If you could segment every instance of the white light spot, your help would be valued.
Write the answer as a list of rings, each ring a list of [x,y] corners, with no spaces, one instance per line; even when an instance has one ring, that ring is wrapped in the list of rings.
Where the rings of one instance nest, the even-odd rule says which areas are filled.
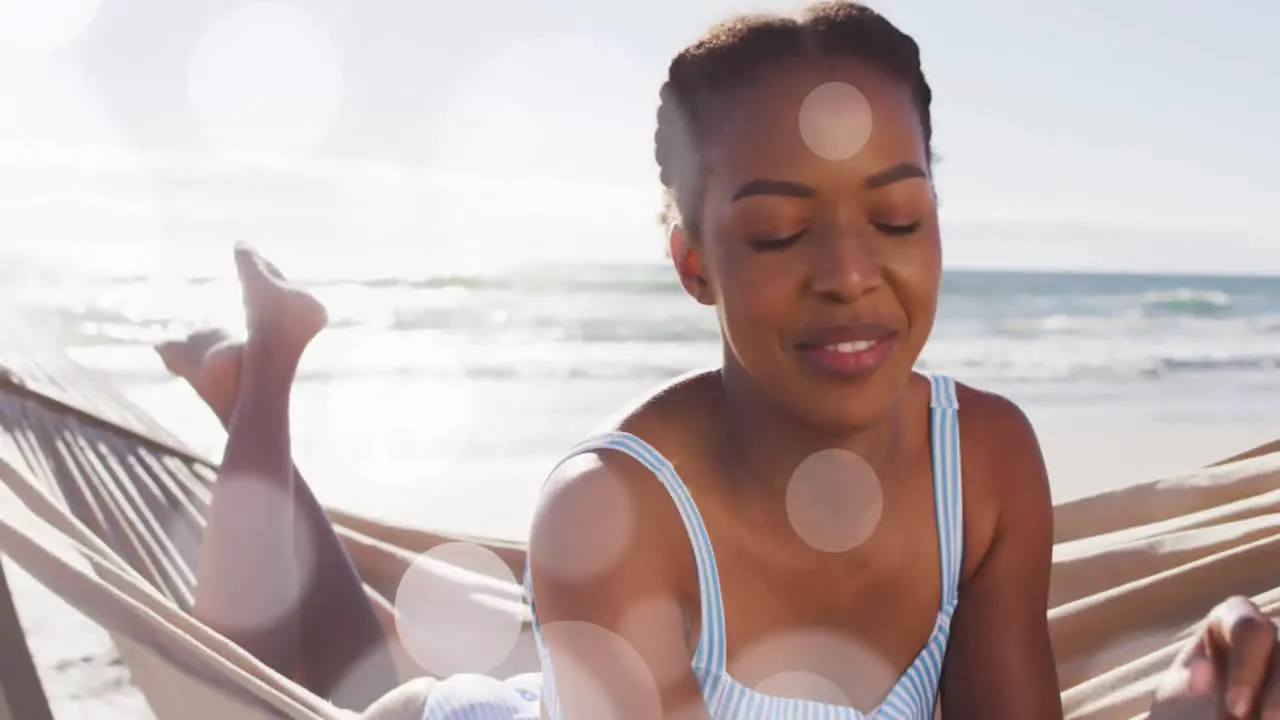
[[[830,629],[814,628],[775,634],[749,646],[731,662],[730,673],[740,681],[764,693],[781,697],[789,697],[853,707],[866,711],[876,706],[896,682],[899,674],[876,650]]]
[[[573,534],[555,533],[553,538],[563,541],[555,545],[546,540],[538,546],[535,562],[540,573],[549,573],[566,582],[584,582],[605,574],[617,564],[636,538],[636,512],[629,492],[621,480],[607,474],[599,474],[575,490],[573,502],[589,512],[572,511],[575,521],[583,524]],[[590,465],[598,462],[593,456],[582,455],[570,459],[561,466],[560,471],[572,475],[578,472],[577,466]],[[582,542],[580,538],[590,538],[590,542]]]
[[[800,671],[785,671],[771,676],[756,684],[755,690],[764,694],[778,697],[797,698],[839,706],[851,707],[852,703],[834,683],[815,673]]]
[[[342,73],[339,59],[324,28],[310,16],[290,3],[273,0],[242,3],[212,24],[195,47],[188,73],[188,94],[193,117],[209,142],[224,152],[274,156],[311,152],[323,143],[328,136],[342,100]]]
[[[851,158],[863,149],[870,138],[872,130],[872,116],[870,104],[861,92],[849,84],[837,82],[830,82],[819,86],[810,92],[802,104],[799,116],[799,127],[802,138],[811,151],[827,160],[837,161]]]
[[[613,720],[625,717],[662,717],[662,711],[658,686],[639,652],[620,636],[604,628],[588,623],[566,621],[548,624],[542,628],[543,641],[550,650],[556,689],[565,717],[599,720]],[[606,689],[604,677],[609,677],[611,687],[618,688],[623,695],[611,695]]]
[[[416,662],[429,672],[439,676],[461,673],[486,673],[501,665],[516,646],[524,623],[526,609],[519,598],[510,592],[516,585],[512,572],[497,555],[479,545],[463,542],[454,542],[435,547],[419,556],[401,579],[395,598],[397,629],[405,649]]]
[[[280,478],[266,478],[223,473],[217,480],[220,508],[223,519],[230,520],[233,533],[238,524],[243,529],[232,536],[230,556],[221,558],[222,563],[234,563],[263,552],[288,553],[292,555],[288,573],[255,578],[254,604],[241,603],[234,608],[235,614],[217,618],[218,623],[241,630],[259,630],[276,624],[284,617],[297,614],[314,577],[315,553],[309,530],[301,516],[295,512],[293,498]],[[274,546],[265,551],[260,545],[265,542]],[[264,534],[261,528],[270,528],[272,533]],[[262,567],[277,567],[274,563]]]
[[[856,453],[840,449],[828,449],[812,454],[798,466],[789,482],[786,496],[787,514],[793,528],[802,540],[815,549],[832,553],[844,552],[857,548],[874,533],[882,516],[883,494],[881,484],[873,468]]]
[[[627,637],[637,638],[637,643],[642,643],[651,638],[657,640],[666,635],[654,632],[654,628],[682,630],[685,622],[685,616],[679,604],[672,596],[654,596],[636,600],[628,609],[618,629]],[[682,662],[683,658],[672,658],[670,662],[660,663],[661,667],[669,672],[654,677],[659,688],[670,687],[682,678],[687,669]],[[656,648],[648,654],[657,655]]]
[[[23,58],[44,57],[67,48],[83,34],[95,17],[101,4],[101,0],[0,0],[0,55]]]

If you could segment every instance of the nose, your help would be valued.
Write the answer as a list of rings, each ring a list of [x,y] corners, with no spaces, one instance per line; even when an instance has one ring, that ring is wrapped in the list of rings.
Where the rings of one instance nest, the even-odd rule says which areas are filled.
[[[873,239],[867,237],[863,230],[845,227],[825,234],[819,241],[811,244],[814,249],[810,278],[810,291],[831,302],[850,303],[875,290],[883,283],[883,269],[876,252]]]

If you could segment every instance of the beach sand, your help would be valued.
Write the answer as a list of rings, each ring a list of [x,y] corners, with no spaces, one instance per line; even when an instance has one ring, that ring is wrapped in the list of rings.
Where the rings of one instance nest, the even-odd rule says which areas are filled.
[[[1056,501],[1063,501],[1201,466],[1280,436],[1280,428],[1261,423],[1158,422],[1149,420],[1126,422],[1071,413],[1033,413],[1053,482]],[[105,633],[10,564],[5,565],[17,599],[18,610],[56,715],[61,720],[116,720],[152,717],[138,691],[129,683],[127,670],[119,663]],[[453,494],[448,520],[440,516],[438,526],[495,528],[494,520],[482,518],[485,490],[477,487],[474,493]],[[527,507],[498,514],[510,524],[527,515]],[[475,516],[458,515],[459,507],[475,508]],[[505,534],[519,534],[510,527]],[[384,498],[391,505],[395,498]]]

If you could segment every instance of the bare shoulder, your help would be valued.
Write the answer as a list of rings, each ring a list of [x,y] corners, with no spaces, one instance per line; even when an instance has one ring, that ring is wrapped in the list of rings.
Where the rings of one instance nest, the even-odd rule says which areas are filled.
[[[649,470],[635,458],[615,450],[596,450],[580,454],[565,461],[549,477],[537,502],[530,537],[530,562],[536,579],[546,578],[549,571],[557,581],[575,585],[597,585],[608,582],[615,574],[642,572],[647,575],[663,572],[665,553],[656,552],[681,524],[669,494]]]
[[[1052,503],[1048,477],[1039,441],[1032,423],[1022,408],[1004,395],[957,383],[966,520],[966,571],[975,570],[1001,536],[1036,534],[1036,543],[1046,534],[1052,534]]]
[[[578,673],[558,673],[555,690],[566,716],[581,717],[583,710],[567,710],[577,702],[591,702],[594,709],[608,695],[617,707],[640,708],[630,716],[656,717],[662,713],[652,702],[652,677],[669,679],[659,690],[663,706],[688,707],[701,693],[690,664],[690,630],[698,612],[696,578],[691,543],[670,491],[659,476],[668,474],[663,458],[675,464],[684,450],[679,432],[697,421],[678,414],[689,387],[678,383],[644,398],[611,428],[634,436],[566,459],[550,475],[538,501],[530,537],[529,558],[535,620],[540,624],[549,663],[590,669],[588,674],[573,680]],[[637,675],[636,657],[647,666]],[[548,632],[554,626],[570,631]]]
[[[672,496],[653,471],[632,454],[614,449],[601,449],[578,454],[561,463],[548,477],[537,503],[530,538],[530,562],[538,593],[546,581],[557,584],[567,597],[601,597],[607,592],[689,591],[681,586],[692,573],[692,552],[685,526]],[[714,373],[694,373],[674,380],[650,392],[620,414],[610,428],[641,438],[647,447],[633,447],[631,451],[681,468],[698,452],[700,428],[706,427],[705,414],[716,404]]]
[[[962,449],[966,455],[973,453],[982,458],[998,456],[1006,461],[1024,456],[1040,454],[1040,446],[1032,423],[1020,406],[1005,396],[957,382],[957,393],[961,421]]]
[[[673,591],[691,576],[692,553],[682,518],[669,491],[651,469],[633,455],[617,449],[598,449],[579,454],[564,461],[549,475],[537,502],[530,538],[530,561],[537,594],[544,594],[543,588],[556,585],[565,597],[603,599],[608,593]],[[692,376],[659,389],[630,409],[613,428],[641,438],[647,447],[632,446],[633,453],[679,466],[696,441],[688,430],[698,423],[687,411],[704,380]]]

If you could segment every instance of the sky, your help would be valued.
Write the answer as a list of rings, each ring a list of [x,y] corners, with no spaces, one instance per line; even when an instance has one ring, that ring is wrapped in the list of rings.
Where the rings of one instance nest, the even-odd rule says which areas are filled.
[[[800,3],[732,0],[562,1],[320,0],[5,0],[0,3],[0,246],[9,253],[110,253],[121,263],[199,258],[240,238],[296,255],[338,254],[349,264],[492,262],[496,258],[660,261],[664,242],[656,221],[660,192],[651,148],[657,93],[670,58],[712,23],[738,11],[797,9]],[[1189,3],[1178,0],[882,0],[870,3],[918,40],[932,90],[938,182],[947,266],[1125,271],[1280,273],[1279,165],[1280,100],[1275,93],[1280,47],[1269,36],[1280,23],[1280,4],[1251,0]]]

